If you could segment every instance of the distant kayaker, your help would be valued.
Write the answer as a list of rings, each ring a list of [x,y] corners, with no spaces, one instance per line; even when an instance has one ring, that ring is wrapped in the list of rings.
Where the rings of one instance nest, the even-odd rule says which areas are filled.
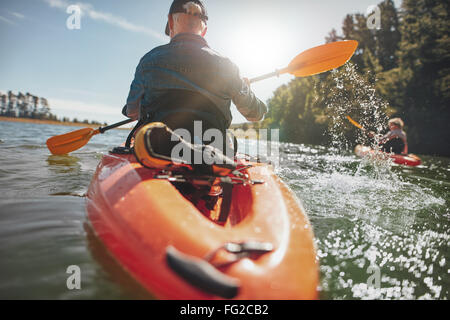
[[[389,132],[384,135],[379,137],[379,144],[382,151],[387,152],[392,152],[396,154],[408,154],[408,147],[406,133],[403,131],[404,123],[401,118],[393,118],[388,121]],[[374,132],[370,132],[369,135],[374,136]]]
[[[188,129],[194,140],[202,137],[194,137],[194,121],[201,120],[203,132],[210,128],[218,129],[224,134],[231,124],[232,118],[230,108],[232,100],[240,112],[248,121],[260,121],[268,110],[266,106],[251,90],[249,80],[241,77],[237,66],[228,59],[211,49],[204,38],[207,31],[207,24],[208,18],[206,8],[201,0],[175,0],[171,5],[165,32],[171,39],[170,43],[155,48],[149,52],[141,59],[132,82],[126,105],[123,110],[123,114],[133,119],[140,120],[141,125],[150,122],[164,122],[173,130],[180,128]]]

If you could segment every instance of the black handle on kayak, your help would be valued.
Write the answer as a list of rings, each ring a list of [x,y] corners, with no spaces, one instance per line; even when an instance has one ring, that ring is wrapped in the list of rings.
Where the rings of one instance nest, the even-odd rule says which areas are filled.
[[[166,260],[169,267],[179,276],[184,280],[193,286],[209,294],[215,295],[227,299],[232,299],[237,295],[240,287],[239,280],[228,276],[217,269],[205,260],[184,254],[180,252],[170,245],[166,250]]]
[[[136,121],[137,120],[130,119],[129,119],[122,121],[108,126],[102,127],[101,127],[98,129],[100,133],[103,133],[108,130],[116,128],[129,123]]]

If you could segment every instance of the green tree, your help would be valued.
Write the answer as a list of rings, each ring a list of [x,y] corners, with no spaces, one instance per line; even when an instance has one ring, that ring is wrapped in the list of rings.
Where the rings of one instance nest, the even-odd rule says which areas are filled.
[[[450,155],[450,149],[448,137],[448,121],[450,117],[450,40],[448,32],[450,28],[449,3],[445,1],[431,0],[404,0],[402,6],[400,31],[402,36],[398,51],[399,63],[399,69],[388,75],[398,77],[397,79],[388,79],[387,84],[394,83],[399,92],[393,94],[387,98],[400,110],[399,115],[403,116],[409,130],[411,148],[423,153],[436,153],[444,155]]]
[[[397,10],[392,0],[384,0],[379,6],[381,13],[381,30],[370,30],[367,26],[367,18],[362,14],[349,14],[344,17],[341,36],[334,28],[325,38],[327,43],[344,39],[350,39],[359,41],[359,46],[351,61],[357,66],[358,76],[342,68],[333,73],[327,73],[312,77],[292,80],[289,84],[279,87],[268,102],[269,111],[261,127],[280,128],[280,140],[304,143],[325,143],[324,132],[327,127],[343,126],[332,108],[326,106],[345,107],[346,112],[361,112],[362,106],[374,106],[386,114],[381,117],[369,108],[365,108],[359,119],[369,128],[386,122],[385,116],[401,116],[405,121],[410,150],[418,153],[450,155],[450,147],[448,139],[448,123],[450,116],[450,36],[449,2],[436,0],[404,0],[401,9]],[[355,140],[361,132],[354,129],[336,128],[342,131],[347,138]],[[375,85],[376,91],[365,88],[366,80]]]
[[[379,4],[379,6],[381,13],[381,29],[375,31],[376,43],[376,50],[375,54],[383,70],[389,70],[398,66],[398,58],[396,54],[401,38],[401,34],[399,28],[399,19],[397,10],[392,0],[386,0]]]

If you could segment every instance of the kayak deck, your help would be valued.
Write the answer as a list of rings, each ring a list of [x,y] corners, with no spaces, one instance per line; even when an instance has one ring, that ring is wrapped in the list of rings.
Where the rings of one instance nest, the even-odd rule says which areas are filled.
[[[137,281],[158,298],[165,299],[216,299],[225,298],[244,299],[317,299],[318,269],[311,225],[302,207],[291,191],[272,171],[267,164],[246,163],[252,166],[243,171],[253,180],[265,181],[263,184],[234,184],[231,193],[232,200],[226,222],[217,224],[220,202],[210,211],[197,207],[170,182],[165,179],[154,179],[158,171],[142,167],[132,155],[109,154],[102,158],[89,188],[87,198],[87,213],[94,230],[113,256]],[[190,263],[199,269],[198,273],[207,272],[209,266],[213,267],[210,278],[194,274],[183,278],[182,270],[178,274],[169,263],[176,260],[181,262],[186,271]],[[204,290],[221,283],[221,275],[238,289],[231,296],[216,294],[222,291]],[[237,246],[258,246],[245,254],[236,254],[223,249]],[[268,245],[274,249],[263,251],[258,248]],[[204,282],[193,286],[194,278]]]

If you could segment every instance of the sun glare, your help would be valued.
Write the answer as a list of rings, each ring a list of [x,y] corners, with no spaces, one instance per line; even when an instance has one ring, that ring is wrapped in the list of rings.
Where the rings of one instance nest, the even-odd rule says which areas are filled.
[[[240,69],[243,76],[251,78],[266,73],[271,72],[278,68],[284,68],[289,62],[289,53],[287,49],[289,43],[286,35],[274,29],[260,28],[254,28],[245,30],[241,29],[239,33],[234,35],[233,40],[234,46],[229,52],[230,59],[237,64]]]

